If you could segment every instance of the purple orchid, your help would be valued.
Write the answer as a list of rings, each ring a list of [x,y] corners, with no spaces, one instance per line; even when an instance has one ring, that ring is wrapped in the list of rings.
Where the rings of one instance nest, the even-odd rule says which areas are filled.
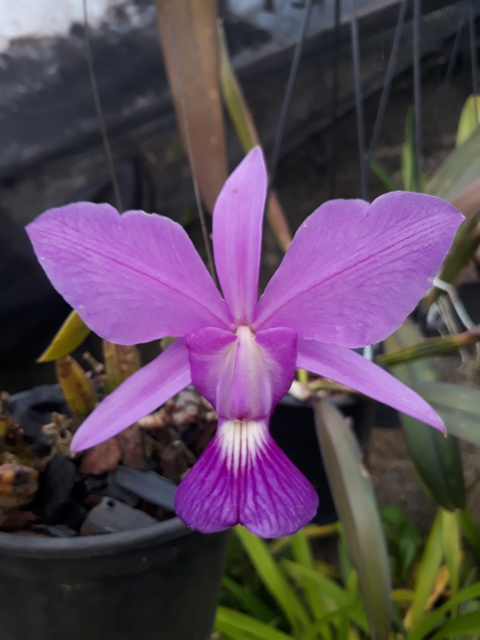
[[[108,439],[151,412],[191,382],[217,409],[219,420],[217,434],[176,491],[176,512],[189,527],[204,532],[215,532],[240,523],[259,536],[276,537],[293,533],[315,516],[318,500],[314,489],[277,446],[268,432],[269,418],[276,404],[288,391],[298,367],[335,380],[443,431],[445,426],[431,407],[420,397],[376,365],[350,349],[381,341],[399,327],[431,284],[428,279],[436,275],[463,217],[454,207],[435,197],[399,191],[381,196],[371,204],[360,200],[333,200],[322,205],[301,225],[281,264],[258,301],[257,295],[267,179],[262,151],[254,148],[228,179],[216,202],[213,218],[213,247],[223,298],[182,227],[167,218],[132,210],[121,215],[108,204],[78,203],[47,211],[26,228],[38,257],[53,284],[95,333],[118,344],[135,344],[170,336],[179,336],[160,356],[129,378],[88,417],[74,437],[73,450],[78,452]]]

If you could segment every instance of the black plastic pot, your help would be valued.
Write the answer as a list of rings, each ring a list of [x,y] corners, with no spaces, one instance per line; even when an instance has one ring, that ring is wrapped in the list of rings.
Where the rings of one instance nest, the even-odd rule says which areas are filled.
[[[228,532],[209,535],[193,533],[176,518],[141,530],[80,538],[48,539],[0,533],[0,640],[210,640],[228,540]]]
[[[301,402],[290,396],[286,396],[277,406],[274,411],[270,423],[270,431],[276,442],[289,458],[313,485],[319,497],[319,508],[313,521],[318,524],[325,524],[333,522],[338,519],[317,438],[313,408],[308,402]],[[365,398],[356,398],[352,396],[344,395],[331,397],[326,400],[339,408],[345,416],[352,419],[353,428],[362,450],[366,449],[374,415],[375,407],[373,402]]]

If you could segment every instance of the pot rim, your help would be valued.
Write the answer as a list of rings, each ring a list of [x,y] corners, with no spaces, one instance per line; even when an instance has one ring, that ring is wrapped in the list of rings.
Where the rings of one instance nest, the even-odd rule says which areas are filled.
[[[11,556],[51,559],[82,558],[94,556],[112,555],[136,549],[160,544],[178,538],[189,536],[202,536],[202,534],[195,532],[187,527],[177,516],[169,520],[157,523],[148,527],[131,531],[67,538],[49,538],[31,537],[0,532],[0,553],[6,553]]]

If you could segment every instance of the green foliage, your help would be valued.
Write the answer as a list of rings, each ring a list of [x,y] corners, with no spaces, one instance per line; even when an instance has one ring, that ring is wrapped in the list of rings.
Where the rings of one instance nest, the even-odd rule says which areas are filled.
[[[465,507],[466,493],[459,444],[458,440],[452,435],[445,436],[431,427],[401,413],[400,417],[410,455],[419,476],[439,505],[448,510],[461,509]],[[423,395],[421,389],[438,390],[437,373],[430,358],[399,364],[391,368],[392,374],[405,384],[414,388]],[[385,342],[385,350],[387,354],[420,342],[421,336],[415,326],[409,319],[391,336]],[[456,388],[448,384],[452,401],[458,410],[462,410],[464,402],[463,394],[465,390],[461,387]],[[452,433],[458,434],[451,428]]]
[[[358,640],[372,638],[356,572],[349,561],[341,524],[327,528],[308,526],[293,536],[270,542],[261,540],[237,526],[230,550],[220,605],[214,627],[222,639],[245,640]],[[477,553],[480,531],[468,511],[453,513],[440,509],[427,538],[423,540],[413,525],[400,508],[391,506],[381,510],[384,532],[388,542],[393,584],[391,595],[393,606],[390,640],[418,640],[456,638],[475,640],[480,633],[480,582],[475,582],[478,572],[473,563],[472,548],[463,544],[462,531]],[[316,537],[337,536],[339,554],[335,565],[315,558],[323,551]]]

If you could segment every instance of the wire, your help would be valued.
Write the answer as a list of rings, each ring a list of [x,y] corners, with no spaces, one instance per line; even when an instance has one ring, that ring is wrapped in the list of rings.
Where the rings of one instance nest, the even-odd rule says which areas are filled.
[[[302,53],[304,41],[306,37],[313,3],[313,0],[306,0],[300,32],[296,44],[283,101],[281,109],[280,116],[275,138],[270,166],[270,185],[273,185],[277,169],[285,128],[294,87]]]
[[[396,66],[398,55],[399,47],[407,9],[408,5],[408,0],[402,0],[401,4],[388,64],[383,85],[382,92],[373,130],[367,158],[367,167],[369,166],[371,158],[375,150],[382,127]]]
[[[366,200],[368,196],[367,191],[366,171],[365,150],[365,126],[362,91],[360,64],[360,50],[358,25],[355,13],[354,0],[351,0],[351,36],[353,63],[354,83],[355,99],[357,122],[357,131],[359,158],[360,188],[360,197]]]
[[[476,97],[478,93],[477,64],[476,40],[475,25],[475,13],[473,0],[469,0],[469,29],[470,51],[471,61],[472,85],[474,100],[474,108],[475,126],[478,126],[478,113]]]
[[[421,189],[422,147],[422,105],[421,82],[421,47],[420,30],[421,8],[421,0],[413,0],[413,62],[414,84],[414,140],[415,162],[415,189],[418,193]]]
[[[83,0],[84,30],[84,37],[86,54],[89,73],[92,92],[100,131],[106,156],[114,193],[114,197],[117,208],[119,212],[123,211],[122,203],[119,185],[110,144],[103,114],[93,62],[90,39],[90,33],[87,6],[87,0]]]
[[[463,0],[462,6],[461,10],[455,38],[444,81],[437,97],[434,115],[432,120],[432,124],[430,138],[433,139],[441,109],[444,105],[445,101],[445,94],[451,80],[457,59],[461,43],[464,25],[468,4],[468,0]]]
[[[332,84],[331,107],[331,122],[329,140],[329,159],[328,163],[329,171],[329,199],[333,199],[335,195],[336,185],[337,151],[337,147],[335,143],[336,117],[339,99],[339,80],[338,57],[339,41],[340,19],[340,0],[335,0],[334,17],[334,38],[332,68]]]

